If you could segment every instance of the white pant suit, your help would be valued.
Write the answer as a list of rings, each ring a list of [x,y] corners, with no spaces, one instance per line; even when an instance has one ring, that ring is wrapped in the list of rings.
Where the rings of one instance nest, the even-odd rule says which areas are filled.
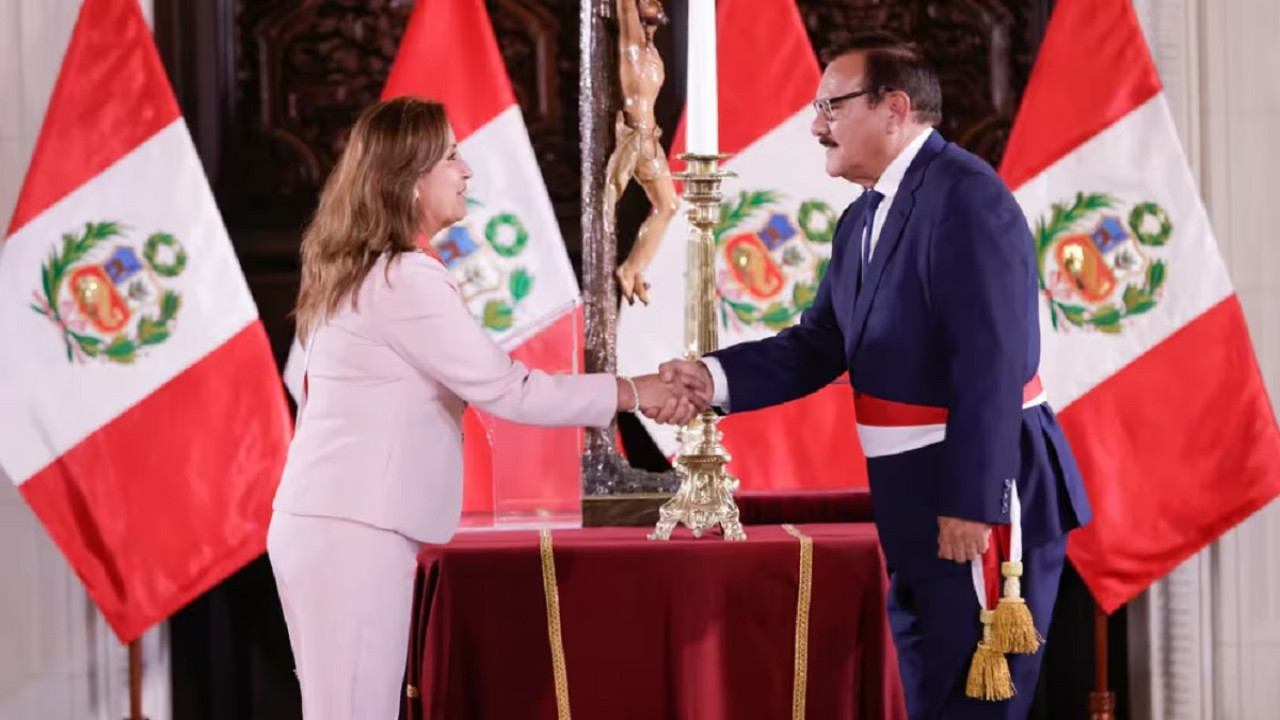
[[[417,551],[422,543],[445,543],[453,536],[460,518],[463,483],[461,417],[467,402],[509,421],[545,426],[607,426],[617,409],[617,379],[609,374],[550,375],[513,362],[471,316],[449,271],[435,258],[417,251],[375,265],[357,292],[358,310],[345,307],[319,327],[307,341],[304,400],[299,406],[297,427],[276,499],[268,539],[268,551],[285,615],[301,687],[304,720],[396,720],[401,702]]]

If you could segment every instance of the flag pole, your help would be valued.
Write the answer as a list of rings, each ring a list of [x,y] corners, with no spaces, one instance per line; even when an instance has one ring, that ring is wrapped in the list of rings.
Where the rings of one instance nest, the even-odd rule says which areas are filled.
[[[1094,627],[1095,649],[1095,690],[1091,692],[1089,700],[1090,720],[1114,720],[1115,700],[1114,693],[1108,690],[1108,616],[1095,599],[1095,620]]]
[[[135,639],[128,645],[128,661],[130,706],[129,720],[145,720],[142,711],[141,691],[142,685],[141,650],[140,639]]]

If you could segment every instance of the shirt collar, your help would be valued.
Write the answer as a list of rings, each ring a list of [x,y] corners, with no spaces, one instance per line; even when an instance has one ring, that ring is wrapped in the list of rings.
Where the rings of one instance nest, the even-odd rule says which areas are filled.
[[[879,192],[887,199],[891,199],[895,196],[904,177],[911,164],[921,148],[933,132],[933,128],[925,128],[904,148],[886,168],[879,179],[873,187],[875,191]]]

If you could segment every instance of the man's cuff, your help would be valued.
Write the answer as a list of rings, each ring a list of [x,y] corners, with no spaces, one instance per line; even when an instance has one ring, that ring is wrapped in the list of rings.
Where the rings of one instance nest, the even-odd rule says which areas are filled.
[[[729,399],[727,378],[721,365],[715,357],[702,357],[701,361],[707,369],[712,377],[713,387],[711,405],[718,407],[725,412],[729,412]]]

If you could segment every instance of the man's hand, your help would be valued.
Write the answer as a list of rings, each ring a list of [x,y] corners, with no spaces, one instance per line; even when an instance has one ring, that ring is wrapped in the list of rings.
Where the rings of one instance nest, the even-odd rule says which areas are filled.
[[[702,362],[679,359],[674,359],[659,365],[659,376],[663,381],[682,384],[697,400],[700,405],[700,410],[710,406],[714,390],[714,384],[710,372]]]
[[[972,561],[986,552],[990,539],[991,526],[978,522],[948,517],[939,517],[939,557],[961,563]]]
[[[705,407],[693,392],[679,382],[664,381],[657,373],[633,378],[639,393],[639,403],[642,414],[659,423],[681,425],[687,424]]]

